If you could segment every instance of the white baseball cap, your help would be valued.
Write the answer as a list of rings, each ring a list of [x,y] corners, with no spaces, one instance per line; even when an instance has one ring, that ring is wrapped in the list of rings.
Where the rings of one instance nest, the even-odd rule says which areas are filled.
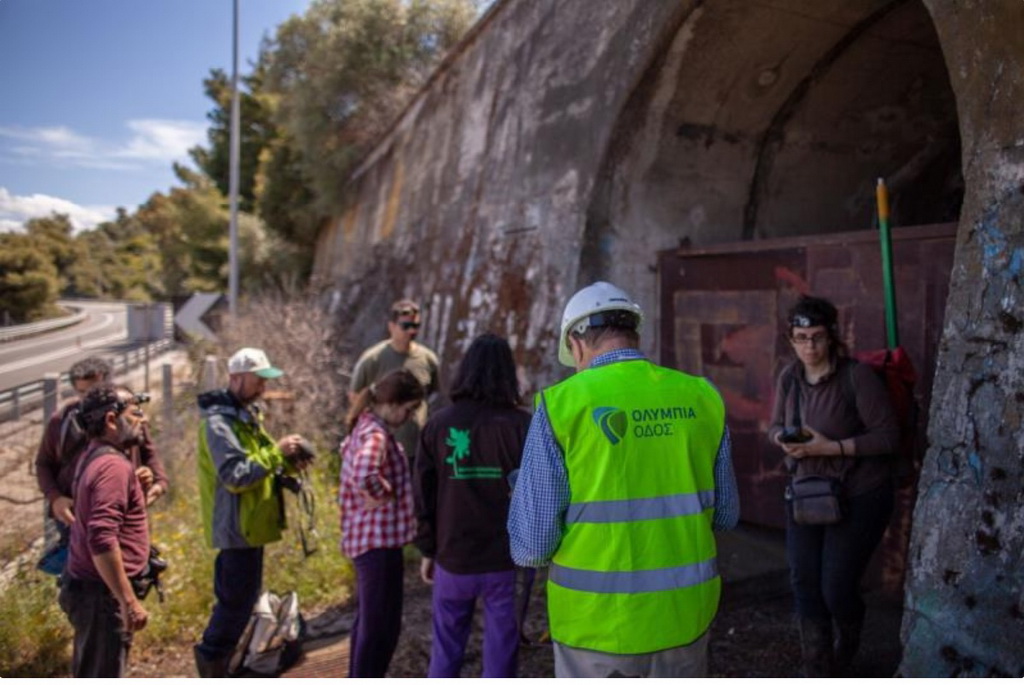
[[[251,372],[261,377],[269,379],[277,378],[283,375],[283,371],[271,365],[264,351],[256,348],[241,348],[228,360],[228,371],[230,375]]]

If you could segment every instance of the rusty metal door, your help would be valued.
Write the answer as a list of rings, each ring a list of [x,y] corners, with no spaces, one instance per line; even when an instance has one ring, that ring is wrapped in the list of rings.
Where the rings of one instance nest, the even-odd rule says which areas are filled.
[[[784,527],[782,495],[785,482],[781,451],[766,441],[776,374],[793,357],[786,336],[784,314],[803,292],[829,298],[839,308],[841,332],[851,351],[884,348],[886,344],[880,250],[875,230],[758,241],[665,251],[659,254],[661,364],[710,378],[721,391],[726,405],[744,521],[775,527]],[[926,446],[924,434],[954,252],[955,224],[893,229],[894,264],[901,344],[907,349],[919,375],[916,391],[920,411],[918,449],[922,455]],[[883,584],[887,587],[900,581],[915,492],[912,483],[900,489],[896,513],[885,542]]]

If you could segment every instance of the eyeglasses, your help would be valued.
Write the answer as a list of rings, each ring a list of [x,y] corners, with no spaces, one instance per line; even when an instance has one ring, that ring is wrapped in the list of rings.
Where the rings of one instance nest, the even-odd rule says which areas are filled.
[[[399,323],[401,329],[406,331],[411,330],[416,330],[420,328],[421,324],[417,322],[408,321],[404,321]]]
[[[827,341],[828,337],[827,333],[817,333],[810,336],[803,334],[797,334],[789,338],[794,345],[805,345],[809,343],[814,346],[817,346]]]

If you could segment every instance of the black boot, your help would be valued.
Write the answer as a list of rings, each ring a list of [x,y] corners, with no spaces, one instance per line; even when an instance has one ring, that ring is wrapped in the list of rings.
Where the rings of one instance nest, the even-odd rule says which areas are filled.
[[[201,652],[199,645],[195,645],[193,650],[197,673],[200,678],[221,678],[228,677],[229,666],[231,655],[224,656],[216,659],[210,659]]]
[[[832,624],[829,619],[812,619],[800,617],[799,626],[803,672],[803,677],[831,677],[833,673],[833,665]]]
[[[833,647],[835,670],[837,675],[843,676],[852,663],[854,657],[858,651],[863,624],[863,617],[852,620],[841,620],[837,619],[834,621],[835,639]]]

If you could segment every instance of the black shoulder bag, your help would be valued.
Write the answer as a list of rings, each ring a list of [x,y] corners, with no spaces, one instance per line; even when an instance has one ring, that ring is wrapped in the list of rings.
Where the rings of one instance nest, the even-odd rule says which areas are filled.
[[[807,474],[797,476],[795,464],[791,469],[791,480],[785,491],[785,499],[791,503],[794,522],[800,525],[831,525],[839,522],[842,518],[839,496],[841,485],[840,479],[821,475]],[[793,422],[795,429],[799,430],[802,425],[800,414],[800,391],[791,372],[788,378],[786,395],[793,394]]]

